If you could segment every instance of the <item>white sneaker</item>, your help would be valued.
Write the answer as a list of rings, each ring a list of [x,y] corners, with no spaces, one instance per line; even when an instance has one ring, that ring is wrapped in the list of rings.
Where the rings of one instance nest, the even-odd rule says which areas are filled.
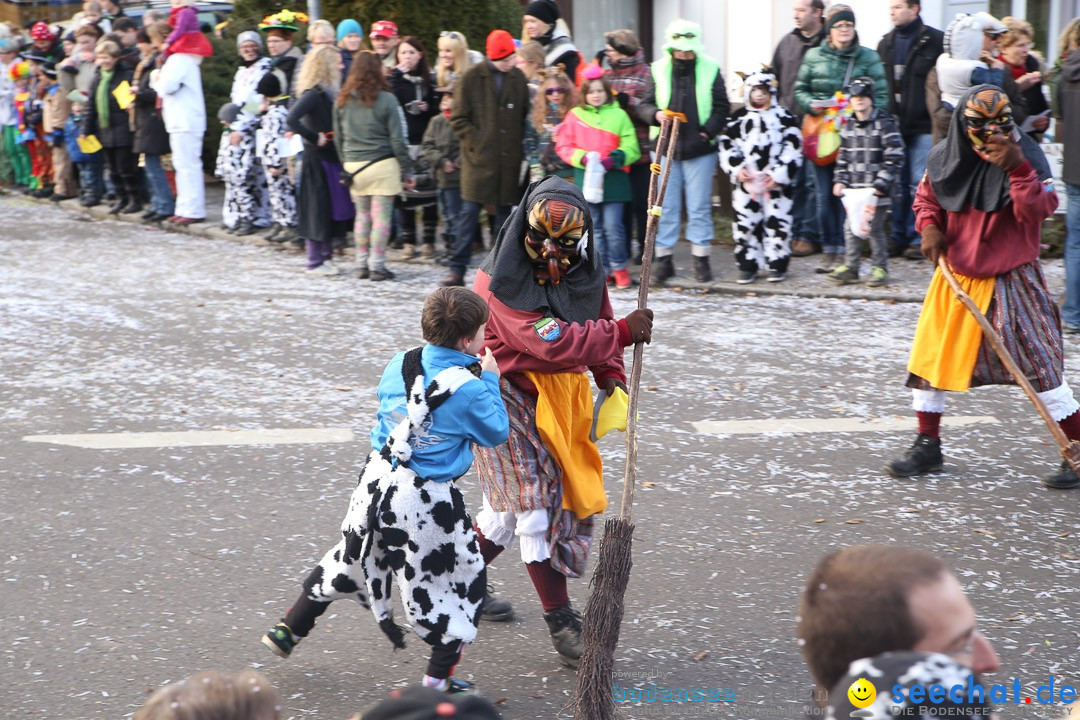
[[[322,264],[314,268],[307,269],[305,273],[311,275],[330,276],[334,276],[340,274],[340,269],[331,261],[327,261]]]

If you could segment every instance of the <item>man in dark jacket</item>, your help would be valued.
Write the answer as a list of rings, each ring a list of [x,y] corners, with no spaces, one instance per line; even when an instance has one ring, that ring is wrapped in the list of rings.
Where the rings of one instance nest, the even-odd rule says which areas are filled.
[[[471,258],[472,242],[478,223],[480,210],[486,205],[495,206],[496,232],[501,228],[520,197],[524,134],[530,107],[529,93],[525,75],[515,66],[516,48],[512,36],[503,29],[489,33],[486,44],[487,59],[469,68],[457,83],[451,125],[460,142],[462,208],[458,217],[454,250],[449,262],[450,271],[441,284],[445,286],[463,286],[466,269]]]
[[[1063,127],[1058,131],[1064,146],[1063,178],[1067,188],[1066,287],[1066,299],[1063,308],[1063,325],[1066,333],[1075,334],[1080,333],[1080,48],[1068,55],[1062,67],[1060,84],[1058,88]]]
[[[884,36],[878,46],[878,53],[884,66],[889,94],[888,112],[898,117],[902,137],[905,144],[905,168],[900,182],[895,184],[892,205],[892,237],[890,243],[890,254],[895,257],[903,254],[910,259],[921,260],[920,239],[915,230],[912,206],[915,190],[924,173],[931,143],[931,120],[926,101],[926,77],[943,51],[943,32],[924,24],[920,16],[920,0],[890,0],[890,14],[895,29]]]
[[[823,20],[824,0],[794,0],[793,9],[795,28],[781,39],[774,52],[771,69],[778,79],[778,93],[781,105],[799,119],[803,114],[794,97],[794,88],[801,63],[807,50],[819,46],[825,38]],[[814,178],[810,163],[805,162],[800,165],[795,179],[792,212],[792,224],[793,240],[791,247],[793,256],[805,256],[820,252],[820,232],[817,220]]]
[[[723,74],[717,61],[705,55],[700,26],[690,21],[676,20],[669,25],[665,34],[664,56],[652,64],[652,85],[647,87],[637,111],[642,120],[658,126],[665,110],[683,113],[688,120],[680,129],[662,214],[660,218],[655,250],[657,265],[651,277],[655,284],[662,284],[675,275],[672,254],[679,235],[684,193],[688,220],[685,235],[692,245],[696,280],[708,283],[712,278],[709,260],[711,242],[714,236],[711,203],[713,177],[718,163],[715,139],[725,126],[730,110]]]

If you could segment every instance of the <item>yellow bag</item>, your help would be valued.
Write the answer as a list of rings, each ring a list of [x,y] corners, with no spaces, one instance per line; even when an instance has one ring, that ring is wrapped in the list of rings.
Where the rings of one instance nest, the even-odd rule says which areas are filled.
[[[626,432],[628,413],[628,394],[617,386],[611,396],[607,396],[606,392],[601,390],[594,404],[593,424],[590,434],[590,439],[595,442],[612,430]]]

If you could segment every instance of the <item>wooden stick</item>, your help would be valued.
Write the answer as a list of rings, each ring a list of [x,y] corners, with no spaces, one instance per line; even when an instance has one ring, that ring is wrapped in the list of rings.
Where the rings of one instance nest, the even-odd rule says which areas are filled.
[[[647,307],[651,268],[661,208],[664,200],[682,119],[676,115],[669,115],[663,123],[657,145],[657,152],[666,147],[665,165],[661,178],[656,172],[651,175],[648,205],[647,225],[642,251],[642,266],[638,295],[638,308],[643,309]],[[630,376],[626,440],[627,449],[620,517],[630,523],[636,480],[637,452],[637,413],[644,343],[636,342],[634,346],[632,371]]]
[[[1080,444],[1071,443],[1058,423],[1054,420],[1045,404],[1008,351],[1002,339],[971,297],[965,292],[951,271],[944,256],[938,256],[938,266],[944,278],[960,302],[971,312],[991,346],[1008,372],[1032,402],[1060,447],[1062,455],[1076,471],[1080,474]]]

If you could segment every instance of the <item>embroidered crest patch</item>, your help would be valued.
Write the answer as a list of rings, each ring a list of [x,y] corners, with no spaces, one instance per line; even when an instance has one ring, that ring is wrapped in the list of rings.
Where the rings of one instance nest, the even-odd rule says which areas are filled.
[[[555,340],[561,336],[561,329],[557,321],[551,317],[545,317],[533,324],[534,329],[537,334],[542,340],[550,342]]]

